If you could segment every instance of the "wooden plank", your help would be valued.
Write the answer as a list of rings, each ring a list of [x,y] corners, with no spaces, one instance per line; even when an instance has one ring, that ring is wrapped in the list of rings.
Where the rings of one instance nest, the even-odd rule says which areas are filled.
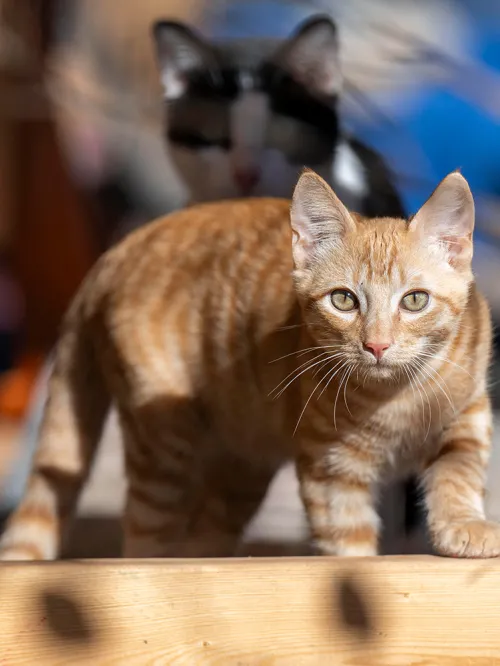
[[[96,666],[161,666],[337,666],[500,666],[500,562],[447,560],[429,557],[383,557],[370,559],[303,558],[219,560],[96,561],[20,564],[5,564],[0,567],[0,665],[47,666],[89,665]]]

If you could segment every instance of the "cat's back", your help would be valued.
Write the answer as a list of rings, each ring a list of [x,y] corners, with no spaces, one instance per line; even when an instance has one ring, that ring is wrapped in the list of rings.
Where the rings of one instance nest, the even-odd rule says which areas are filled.
[[[255,435],[255,420],[267,433],[286,407],[284,401],[267,419],[264,415],[263,397],[283,379],[287,372],[286,360],[296,347],[300,329],[297,325],[298,307],[292,281],[292,255],[288,200],[256,199],[203,204],[175,213],[133,233],[102,258],[84,289],[84,296],[91,304],[86,316],[106,375],[121,378],[118,390],[122,392],[124,379],[131,395],[140,392],[142,400],[152,400],[151,396],[175,395],[192,401],[194,395],[203,402],[219,432],[224,432],[228,441],[235,437],[245,422]],[[286,363],[269,363],[284,355]]]
[[[129,363],[146,369],[155,355],[189,358],[195,367],[209,358],[215,367],[225,366],[229,359],[247,354],[295,316],[297,307],[292,277],[291,231],[289,221],[289,200],[261,198],[200,204],[166,216],[131,234],[102,257],[88,278],[82,290],[84,318],[91,322],[99,347],[116,349]],[[282,333],[281,344],[286,343]]]
[[[291,233],[289,225],[289,200],[275,198],[232,200],[200,204],[169,214],[133,232],[100,259],[88,280],[87,295],[102,304],[102,299],[112,292],[114,306],[129,300],[139,305],[168,287],[171,291],[185,291],[195,281],[200,295],[207,280],[210,284],[212,293],[219,284],[240,280],[240,289],[250,280],[265,280],[266,276],[289,275],[292,268],[291,249]]]

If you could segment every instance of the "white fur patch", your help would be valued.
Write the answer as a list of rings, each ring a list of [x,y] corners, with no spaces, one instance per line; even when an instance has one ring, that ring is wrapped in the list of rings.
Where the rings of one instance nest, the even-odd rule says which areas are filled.
[[[370,484],[377,481],[378,473],[376,468],[365,460],[358,457],[354,454],[350,453],[348,449],[333,449],[328,452],[327,459],[331,468],[340,472],[344,471],[351,475],[355,475],[361,482]]]
[[[253,76],[250,72],[244,70],[240,70],[238,78],[240,86],[243,91],[251,91],[255,84]]]
[[[357,489],[350,489],[335,483],[326,484],[310,480],[304,482],[303,491],[305,496],[318,505],[323,506],[321,510],[311,511],[311,519],[317,527],[351,528],[360,525],[369,525],[377,530],[380,524],[380,519],[372,505],[372,500],[370,492]]]
[[[488,432],[492,426],[492,419],[490,413],[486,410],[467,415],[467,421],[471,428],[473,435],[483,442],[488,442]]]
[[[473,508],[477,513],[479,519],[485,519],[485,510],[483,497],[479,494],[474,492],[471,496],[470,501]]]
[[[168,100],[172,100],[180,98],[184,94],[186,87],[185,81],[182,78],[177,71],[172,68],[166,68],[162,73],[161,78],[164,94],[164,98]]]
[[[368,191],[368,187],[364,171],[364,167],[361,161],[350,146],[345,142],[340,142],[337,148],[333,169],[333,173],[334,181],[340,186],[346,189],[354,195],[361,197],[367,195]]]

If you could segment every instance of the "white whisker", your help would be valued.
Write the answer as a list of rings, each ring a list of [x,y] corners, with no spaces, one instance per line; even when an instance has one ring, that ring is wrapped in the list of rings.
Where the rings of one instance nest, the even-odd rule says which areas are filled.
[[[350,364],[346,361],[342,367],[341,369],[345,367],[347,364],[347,367],[342,376],[340,380],[335,400],[334,405],[334,415],[333,413],[334,421],[334,427],[336,431],[337,429],[336,418],[336,407],[338,399],[342,386],[344,379],[346,376],[350,368]]]
[[[319,359],[329,355],[332,352],[322,352],[322,353],[311,358],[306,361],[296,368],[294,368],[275,388],[268,394],[270,395],[273,393],[294,374],[309,364],[313,363]]]
[[[313,351],[317,351],[336,348],[340,348],[340,345],[325,345],[321,346],[314,346],[304,349],[297,350],[277,358],[268,362],[271,364],[292,356],[301,356]]]
[[[418,392],[421,403],[422,409],[422,426],[426,427],[425,426],[425,407],[421,391],[419,387],[416,382],[417,379],[415,369],[410,366],[409,365],[408,370],[412,377],[414,384],[415,388]]]
[[[420,370],[428,380],[430,389],[431,389],[435,397],[439,412],[439,420],[442,425],[442,412],[439,398],[431,382],[437,383],[433,377],[432,377],[427,369],[424,365],[425,362],[420,360],[416,362]],[[441,388],[440,386],[437,387]]]
[[[317,366],[318,364],[323,363],[325,359],[317,360],[320,357],[316,356],[300,366],[294,370],[268,394],[269,398],[274,392],[278,390],[283,383],[292,375],[294,375],[286,385],[279,391],[275,397],[275,399],[279,398],[289,386],[303,374],[308,371]],[[331,354],[327,360],[332,360],[341,354]],[[319,355],[319,356],[324,358],[325,354],[330,354],[330,352],[325,352]],[[299,372],[297,371],[302,370]]]
[[[300,328],[306,326],[306,324],[304,323],[299,323],[301,324],[290,325],[277,328],[276,331],[280,332],[281,331],[285,331],[293,329]]]
[[[295,435],[299,427],[302,418],[313,396],[321,384],[328,375],[333,370],[329,370],[318,382],[313,390],[309,396],[302,410],[294,430],[293,432],[293,436]],[[338,363],[337,365],[334,367],[337,367]]]
[[[414,398],[414,400],[416,400],[416,396],[415,389],[413,385],[413,382],[408,370],[404,364],[402,367],[409,381],[410,387],[411,387]]]
[[[353,416],[348,406],[346,393],[348,382],[352,374],[357,366],[357,364],[353,365],[352,365],[351,369],[347,377],[346,381],[344,385],[344,393],[343,391],[344,397],[344,401],[348,412],[351,417]]]
[[[418,352],[418,356],[429,358],[444,362],[452,365],[456,367],[462,371],[474,380],[475,380],[472,374],[467,371],[467,370],[457,363],[447,358],[440,356],[435,355],[431,353],[425,352]]]
[[[431,371],[436,375],[433,378],[436,384],[445,396],[449,403],[454,413],[456,413],[456,409],[454,404],[452,400],[448,385],[444,379],[436,369],[423,359],[420,359],[427,371]],[[447,389],[445,390],[441,384],[441,381]]]

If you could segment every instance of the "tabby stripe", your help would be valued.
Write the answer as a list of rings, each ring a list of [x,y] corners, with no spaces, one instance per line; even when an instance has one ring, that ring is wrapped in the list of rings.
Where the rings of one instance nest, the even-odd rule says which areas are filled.
[[[346,496],[339,498],[339,501],[330,503],[322,502],[317,502],[304,495],[304,504],[307,509],[312,520],[313,528],[314,533],[317,529],[348,529],[360,524],[369,524],[374,530],[378,530],[380,523],[380,519],[366,497],[363,498],[363,502],[355,501],[358,499],[347,494]],[[351,498],[353,501],[353,506],[348,505]]]
[[[178,500],[184,494],[185,488],[180,485],[174,489],[169,498],[165,497],[154,496],[149,492],[143,489],[139,488],[135,485],[131,485],[128,492],[130,497],[134,502],[138,502],[154,511],[163,512],[172,510],[172,506],[177,504]],[[163,488],[163,493],[170,491],[172,488],[167,486]]]
[[[314,530],[321,541],[331,540],[338,543],[341,542],[347,543],[376,542],[378,537],[376,530],[372,525],[366,524],[355,525],[357,526],[345,527],[340,527],[332,526],[328,528]]]
[[[455,317],[457,317],[461,314],[461,310],[455,303],[452,298],[449,298],[441,294],[440,293],[437,297],[439,301],[443,302],[451,311]]]
[[[38,523],[48,529],[54,529],[56,525],[56,518],[52,510],[39,504],[21,504],[19,508],[14,515],[12,520],[12,524],[15,524],[23,522],[29,522]]]
[[[164,532],[168,532],[168,539],[173,533],[182,533],[184,526],[184,516],[182,511],[166,513],[165,508],[160,512],[136,503],[127,507],[126,516],[124,520],[124,525],[127,536],[145,537],[159,539],[159,535]]]
[[[303,477],[306,482],[310,480],[317,482],[323,482],[327,484],[335,484],[335,486],[339,486],[341,490],[357,490],[369,492],[370,484],[364,480],[349,475],[349,473],[342,474],[337,471],[330,471],[321,466],[315,464],[309,456],[303,454],[298,457],[297,465],[299,469],[303,470]]]
[[[166,461],[162,459],[162,467],[157,467],[152,460],[148,463],[135,460],[128,456],[126,464],[129,475],[133,478],[146,485],[152,481],[172,486],[176,488],[184,488],[186,484],[186,478],[189,474],[187,465],[175,468],[174,466],[164,467]],[[168,451],[168,457],[171,458],[172,451]]]
[[[474,415],[480,413],[486,418],[489,418],[489,415],[484,415],[484,413],[489,407],[490,401],[487,395],[484,395],[476,401],[469,407],[468,407],[464,413],[467,415]]]
[[[455,439],[444,444],[440,451],[440,457],[450,454],[459,453],[476,454],[483,448],[482,444],[475,439],[471,438],[462,438],[457,440]]]

